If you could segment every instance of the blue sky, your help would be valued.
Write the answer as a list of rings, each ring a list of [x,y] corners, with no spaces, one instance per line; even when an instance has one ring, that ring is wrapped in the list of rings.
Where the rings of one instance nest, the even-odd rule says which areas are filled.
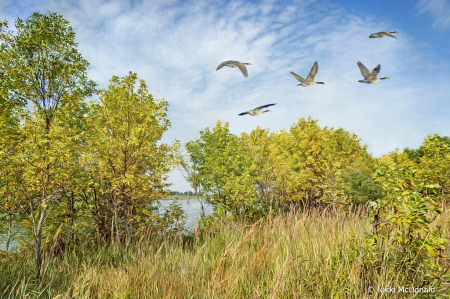
[[[33,12],[58,12],[68,19],[75,30],[80,52],[90,63],[89,76],[103,88],[107,87],[108,81],[113,75],[124,76],[131,70],[147,82],[150,91],[157,98],[165,98],[170,104],[168,115],[173,125],[162,141],[167,142],[177,139],[184,143],[197,137],[201,129],[214,126],[219,119],[230,123],[231,133],[249,132],[258,126],[276,131],[287,129],[300,118],[310,116],[324,126],[341,127],[358,135],[374,156],[380,156],[396,148],[418,147],[426,135],[434,133],[450,136],[448,113],[450,109],[450,54],[450,0],[386,1],[226,1],[140,1],[52,0],[42,1],[0,0],[0,19],[7,19],[12,26],[16,17],[26,18]],[[308,88],[298,87],[289,70],[305,77],[316,59],[320,65],[316,80],[326,83]],[[357,83],[362,77],[356,63],[358,59],[371,70],[381,63],[380,77],[391,78],[371,85]],[[248,67],[249,77],[245,79],[237,69],[224,68],[215,72],[216,67],[224,60],[236,60],[253,63]],[[257,117],[239,117],[239,113],[267,103],[277,103],[270,112]],[[176,170],[168,180],[173,183],[172,190],[186,190],[191,189]],[[380,39],[368,39],[369,34],[381,31],[398,31],[398,40],[388,37]]]

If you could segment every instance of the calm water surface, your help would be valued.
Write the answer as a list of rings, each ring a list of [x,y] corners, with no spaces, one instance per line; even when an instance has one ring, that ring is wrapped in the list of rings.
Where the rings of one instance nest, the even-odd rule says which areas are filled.
[[[195,227],[196,220],[200,217],[201,213],[201,203],[195,198],[193,198],[189,200],[178,200],[182,207],[183,211],[187,214],[186,227],[188,229]],[[174,200],[159,200],[162,206],[159,210],[160,213],[163,213],[165,208],[169,206]],[[209,215],[213,213],[213,207],[208,204],[204,204],[205,212],[206,215]]]
[[[190,229],[194,227],[197,219],[201,216],[201,203],[195,198],[193,198],[189,200],[177,200],[181,205],[183,210],[187,215],[186,225],[186,229]],[[159,209],[159,213],[163,213],[165,208],[169,206],[174,200],[160,200],[161,206]],[[19,234],[12,237],[10,244],[10,250],[15,250],[17,246],[16,238],[20,235],[20,231]],[[5,249],[6,245],[6,235],[0,235],[0,250]],[[209,215],[213,213],[213,207],[208,204],[204,205],[206,215]]]
[[[16,250],[18,245],[17,240],[17,239],[25,236],[25,231],[19,227],[20,228],[14,227],[13,226],[12,233],[12,234],[9,246],[9,250],[12,251]],[[0,250],[5,249],[6,247],[6,242],[7,234],[0,234]]]

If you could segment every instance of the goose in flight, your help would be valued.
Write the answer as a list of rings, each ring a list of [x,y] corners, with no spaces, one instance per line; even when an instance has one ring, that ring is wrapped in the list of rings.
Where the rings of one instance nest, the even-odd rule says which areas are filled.
[[[245,65],[251,65],[251,63],[242,63],[238,61],[234,61],[230,60],[228,61],[223,62],[217,67],[216,71],[220,69],[225,66],[227,66],[233,68],[238,67],[244,76],[244,77],[248,77],[248,73]]]
[[[249,114],[253,116],[257,116],[262,114],[263,113],[267,112],[271,112],[270,110],[260,111],[263,109],[272,106],[277,105],[275,104],[269,104],[261,106],[249,111],[241,113],[238,115],[240,116],[244,115]]]
[[[299,81],[302,82],[296,86],[300,86],[307,87],[312,86],[318,84],[326,84],[323,82],[314,82],[314,78],[318,71],[318,65],[317,60],[312,67],[306,79],[298,75],[291,71],[290,73]]]
[[[385,36],[389,36],[397,39],[399,39],[390,33],[399,33],[396,31],[392,32],[382,32],[374,33],[369,36],[369,38],[383,38]]]
[[[379,73],[381,69],[381,65],[380,64],[374,68],[372,72],[368,72],[370,71],[359,61],[357,63],[360,69],[362,76],[366,79],[364,80],[360,80],[357,82],[363,83],[372,84],[384,79],[390,79],[387,77],[381,78],[377,78],[377,76]]]

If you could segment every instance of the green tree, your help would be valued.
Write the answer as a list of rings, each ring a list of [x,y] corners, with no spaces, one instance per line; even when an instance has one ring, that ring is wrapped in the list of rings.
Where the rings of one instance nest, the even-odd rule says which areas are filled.
[[[223,125],[219,121],[212,131],[208,128],[200,132],[200,138],[186,144],[186,148],[193,166],[192,167],[194,171],[198,172],[201,178],[199,180],[201,185],[200,196],[212,201],[216,206],[218,212],[222,207],[225,217],[229,211],[236,216],[245,214],[249,205],[254,201],[256,197],[254,181],[250,174],[251,156],[244,142],[234,135],[229,132],[228,122]]]
[[[9,96],[9,90],[11,83],[4,68],[0,67],[0,164],[0,231],[3,231],[3,226],[5,226],[7,231],[6,250],[8,250],[12,234],[12,229],[20,215],[20,195],[19,197],[22,178],[22,166],[17,159],[17,151],[20,146],[22,140],[18,130],[19,126],[19,121],[18,112],[21,105],[14,97]],[[12,40],[11,33],[5,31],[8,27],[6,22],[0,22],[0,61],[6,62],[7,56],[4,50],[9,46]]]
[[[417,163],[419,163],[420,158],[423,157],[424,153],[422,149],[421,148],[417,149],[404,148],[403,152],[408,155],[409,159]]]
[[[187,152],[178,154],[179,165],[183,174],[184,178],[189,182],[191,186],[195,191],[194,195],[195,195],[201,206],[202,216],[205,216],[205,206],[206,202],[205,199],[200,196],[200,191],[202,187],[201,179],[202,179],[201,175],[198,169],[193,167],[192,160]],[[174,192],[175,195],[178,195],[178,192]],[[191,191],[188,193],[191,194]]]
[[[402,253],[412,252],[413,256],[404,256],[405,260],[415,263],[413,268],[407,269],[408,273],[415,276],[419,270],[431,271],[432,274],[441,273],[442,269],[437,262],[436,258],[440,255],[445,248],[446,239],[441,237],[439,229],[432,224],[443,209],[434,201],[434,195],[439,189],[439,185],[429,185],[417,175],[417,169],[405,164],[403,155],[395,152],[382,158],[376,167],[376,171],[373,180],[383,188],[385,196],[373,204],[374,208],[371,214],[373,218],[373,232],[372,241],[376,241],[395,237],[395,242]]]
[[[88,62],[78,53],[75,41],[75,34],[68,21],[56,13],[44,14],[34,13],[24,21],[18,17],[15,24],[16,30],[15,35],[1,34],[0,39],[2,43],[0,50],[0,71],[7,87],[7,97],[10,101],[24,106],[28,103],[34,105],[22,114],[22,134],[25,139],[20,155],[27,164],[27,170],[24,175],[24,180],[26,195],[30,208],[29,212],[36,244],[35,248],[37,272],[39,277],[41,266],[41,235],[49,204],[54,195],[55,188],[58,184],[56,174],[64,171],[64,155],[60,154],[61,143],[65,143],[61,128],[57,127],[64,122],[56,120],[69,119],[77,119],[81,113],[84,98],[91,95],[95,90],[95,84],[87,78],[86,72],[88,67]]]
[[[378,185],[373,182],[371,174],[367,172],[362,170],[353,169],[349,169],[343,172],[342,179],[343,177],[344,191],[345,194],[353,197],[354,202],[359,205],[363,205],[370,201],[375,202],[384,196],[382,188]]]
[[[449,146],[450,146],[450,137],[446,136],[439,136],[438,134],[434,134],[433,136],[430,135],[426,137],[424,143],[417,149],[412,149],[408,148],[408,147],[403,150],[404,153],[408,155],[409,159],[417,163],[420,163],[420,159],[425,155],[425,151],[427,146],[430,142],[433,143],[445,144]],[[429,151],[429,146],[428,149]]]

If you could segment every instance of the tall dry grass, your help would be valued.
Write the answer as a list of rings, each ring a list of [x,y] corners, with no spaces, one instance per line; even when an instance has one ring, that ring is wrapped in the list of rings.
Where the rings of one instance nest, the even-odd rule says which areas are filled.
[[[336,214],[313,212],[292,212],[287,215],[262,219],[255,223],[237,222],[227,222],[217,223],[205,232],[198,231],[190,238],[163,238],[148,233],[141,236],[131,249],[128,260],[123,259],[122,248],[107,245],[96,252],[87,248],[78,252],[67,253],[61,257],[44,259],[42,280],[38,281],[31,277],[32,259],[24,255],[25,260],[21,262],[16,258],[10,257],[10,262],[21,263],[8,273],[9,284],[0,282],[4,298],[22,298],[27,295],[31,298],[415,298],[448,295],[449,284],[445,277],[435,281],[436,293],[428,294],[388,293],[377,292],[377,286],[408,286],[418,287],[430,282],[420,273],[412,280],[399,271],[402,259],[393,252],[393,239],[387,240],[373,252],[363,251],[363,234],[371,229],[369,221],[352,213],[344,217]],[[444,213],[440,220],[444,226],[444,232],[449,236],[448,213]],[[370,260],[384,252],[384,260]],[[6,257],[0,263],[0,270],[5,269]],[[375,288],[373,293],[369,292],[370,286]]]

